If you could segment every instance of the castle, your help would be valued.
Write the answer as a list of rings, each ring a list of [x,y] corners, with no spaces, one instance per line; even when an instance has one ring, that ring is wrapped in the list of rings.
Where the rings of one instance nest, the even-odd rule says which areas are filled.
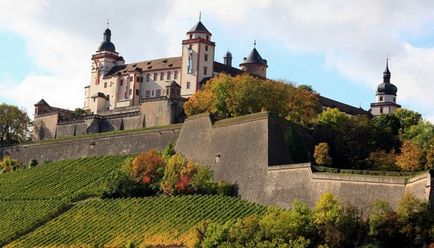
[[[261,56],[255,47],[239,68],[232,67],[232,55],[228,52],[224,58],[224,64],[214,61],[215,44],[211,39],[211,34],[200,20],[187,34],[187,38],[182,41],[182,56],[126,64],[111,41],[111,30],[105,29],[103,42],[92,58],[91,84],[85,88],[85,115],[79,115],[72,111],[53,107],[43,100],[35,104],[35,115],[33,133],[34,140],[48,139],[72,136],[76,137],[17,145],[0,149],[0,153],[8,154],[26,164],[32,160],[47,161],[115,154],[133,154],[152,149],[160,150],[169,144],[176,143],[175,150],[189,158],[210,166],[218,180],[224,180],[238,186],[238,196],[246,200],[289,208],[295,198],[314,206],[322,193],[331,192],[345,203],[350,203],[368,211],[372,202],[380,198],[396,208],[403,194],[412,193],[418,198],[434,202],[433,180],[429,171],[408,177],[381,176],[317,172],[309,163],[301,163],[293,149],[303,147],[307,154],[327,132],[320,128],[307,129],[264,112],[216,121],[208,112],[184,119],[183,104],[189,96],[200,90],[209,78],[222,72],[232,75],[247,73],[266,79],[268,63]],[[368,111],[321,96],[319,100],[323,108],[336,108],[350,115],[363,115],[374,116],[391,113],[400,107],[396,102],[397,87],[391,83],[391,75],[387,60],[382,83],[377,87],[376,100]],[[137,129],[127,132],[102,132],[122,129]],[[78,135],[101,132],[97,135]],[[155,127],[144,129],[139,127]]]
[[[95,54],[91,55],[91,75],[90,84],[85,87],[84,115],[68,110],[50,106],[44,99],[35,104],[35,113],[34,117],[32,139],[39,140],[72,136],[116,130],[133,129],[145,127],[160,126],[183,122],[185,118],[183,111],[183,104],[188,98],[203,87],[207,80],[220,73],[225,73],[233,76],[246,73],[263,78],[267,78],[267,60],[262,58],[255,45],[250,53],[237,68],[232,66],[232,55],[228,50],[223,59],[223,63],[215,61],[215,43],[212,39],[212,34],[199,19],[198,23],[191,28],[186,34],[186,38],[181,42],[181,56],[156,59],[127,64],[117,51],[115,46],[111,39],[112,34],[110,28],[106,29],[103,35],[103,40]],[[383,83],[378,86],[376,102],[371,104],[371,110],[367,111],[322,96],[318,97],[323,108],[336,108],[350,115],[377,115],[389,113],[400,107],[396,102],[397,87],[389,82],[391,75],[387,62]]]

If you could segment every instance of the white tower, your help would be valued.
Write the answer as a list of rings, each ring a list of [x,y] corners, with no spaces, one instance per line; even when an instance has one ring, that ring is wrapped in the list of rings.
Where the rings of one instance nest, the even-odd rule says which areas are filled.
[[[121,56],[116,52],[114,44],[111,41],[111,31],[108,27],[103,34],[103,40],[96,53],[92,55],[91,70],[91,76],[90,85],[85,88],[85,98],[84,109],[92,113],[96,113],[102,110],[106,110],[109,105],[109,100],[107,96],[107,86],[102,83],[103,77],[116,65],[121,65],[125,62]]]
[[[189,97],[200,89],[201,83],[204,79],[212,77],[213,75],[215,44],[211,39],[211,34],[202,23],[199,17],[199,22],[189,31],[187,33],[187,39],[182,41],[182,57],[181,80],[180,79],[181,87],[181,95],[184,97]]]
[[[396,103],[397,88],[394,84],[390,83],[391,76],[391,72],[389,71],[388,62],[387,58],[386,64],[386,68],[383,74],[383,83],[377,87],[376,98],[376,102],[371,104],[371,114],[375,116],[385,114],[389,114],[394,112],[396,108],[402,107]]]

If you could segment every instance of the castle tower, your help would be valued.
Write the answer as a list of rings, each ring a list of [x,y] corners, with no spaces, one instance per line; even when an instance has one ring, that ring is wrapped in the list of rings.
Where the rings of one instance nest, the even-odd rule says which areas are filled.
[[[224,64],[230,67],[232,67],[232,57],[233,59],[232,55],[229,50],[228,50],[224,57]]]
[[[383,74],[383,83],[377,86],[376,98],[376,102],[371,104],[371,114],[375,116],[392,113],[394,112],[396,108],[402,107],[396,103],[397,89],[395,85],[390,82],[391,77],[391,73],[388,66],[388,58],[386,64],[386,68]]]
[[[92,60],[91,67],[91,80],[90,85],[85,88],[85,98],[84,109],[90,112],[95,113],[102,110],[106,110],[108,103],[106,102],[107,98],[103,92],[107,91],[102,81],[104,76],[116,65],[123,65],[125,61],[123,59],[116,50],[114,45],[111,41],[111,31],[108,27],[103,34],[103,40],[95,54],[92,55],[91,60]]]
[[[212,35],[203,24],[199,17],[199,22],[189,31],[187,33],[187,39],[182,41],[182,56],[181,79],[180,81],[181,85],[181,95],[184,97],[189,97],[200,89],[201,82],[205,79],[213,76],[214,65],[215,43],[211,39]]]
[[[249,56],[244,58],[244,60],[240,65],[240,66],[242,70],[254,75],[261,77],[266,78],[266,71],[268,66],[267,64],[267,60],[263,59],[260,55],[256,48],[256,40],[254,43],[254,47]]]

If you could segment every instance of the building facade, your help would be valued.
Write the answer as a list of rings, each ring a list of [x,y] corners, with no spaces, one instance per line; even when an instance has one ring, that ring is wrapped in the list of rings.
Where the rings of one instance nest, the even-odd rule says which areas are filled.
[[[96,114],[109,110],[138,105],[142,102],[154,98],[164,97],[168,95],[168,87],[173,84],[179,85],[181,97],[188,98],[200,89],[205,81],[217,74],[223,72],[233,75],[245,72],[266,78],[266,61],[259,54],[255,47],[247,59],[240,65],[241,69],[232,67],[232,56],[229,51],[224,58],[224,63],[215,62],[215,43],[212,39],[212,33],[205,27],[201,20],[186,33],[186,37],[181,43],[181,56],[149,60],[125,65],[125,60],[120,56],[111,40],[111,30],[107,28],[104,33],[103,41],[96,52],[92,56],[90,85],[85,87],[85,96],[84,109],[90,113]]]

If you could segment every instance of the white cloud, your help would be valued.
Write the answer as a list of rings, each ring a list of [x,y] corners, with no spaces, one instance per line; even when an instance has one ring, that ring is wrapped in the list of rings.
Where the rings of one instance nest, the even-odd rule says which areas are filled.
[[[204,1],[199,0],[165,1],[42,1],[35,0],[17,1],[0,1],[1,8],[0,19],[0,28],[7,28],[27,38],[28,51],[34,62],[46,74],[36,73],[29,75],[21,82],[15,83],[2,93],[16,98],[31,111],[32,105],[43,95],[50,104],[73,108],[83,105],[83,89],[90,77],[89,67],[91,55],[101,40],[106,18],[110,18],[114,44],[128,62],[160,57],[179,55],[181,42],[186,32],[197,19],[199,11],[203,12],[205,23],[213,23],[210,31],[219,30],[221,36],[214,39],[232,42],[238,47],[250,44],[254,38],[260,39],[262,44],[282,44],[272,49],[281,49],[283,55],[286,51],[325,54],[326,66],[337,71],[349,79],[374,89],[380,81],[386,55],[391,57],[392,80],[399,88],[398,99],[427,114],[433,113],[434,99],[430,95],[434,90],[434,85],[429,80],[434,77],[434,49],[412,46],[409,37],[425,36],[434,22],[434,2],[430,0],[407,1],[385,0],[348,1],[344,0],[300,1],[295,0],[281,1],[274,0]],[[278,75],[282,78],[288,75]]]

